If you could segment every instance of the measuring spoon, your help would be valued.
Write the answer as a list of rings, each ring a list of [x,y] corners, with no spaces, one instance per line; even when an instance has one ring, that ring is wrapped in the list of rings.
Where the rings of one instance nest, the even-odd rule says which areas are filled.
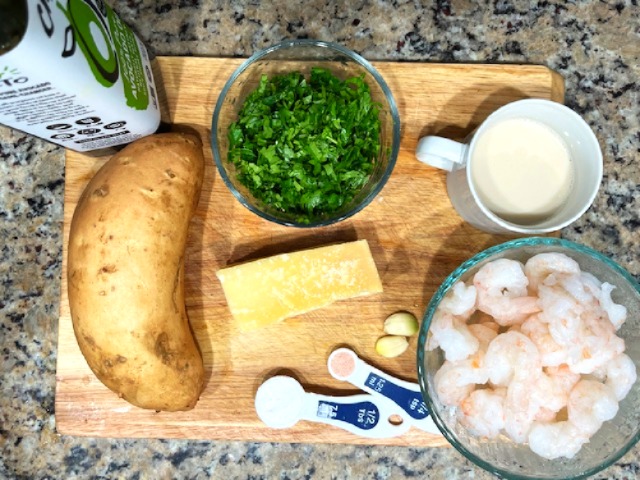
[[[339,397],[316,394],[306,392],[298,381],[291,377],[280,375],[266,380],[258,389],[255,399],[256,412],[263,423],[272,428],[282,429],[292,427],[300,420],[306,420],[338,427],[360,436],[371,438],[387,438],[400,435],[408,431],[411,425],[406,419],[404,413],[394,404],[383,398],[378,398],[365,394]]]
[[[339,348],[332,352],[327,361],[329,373],[338,380],[347,382],[373,395],[381,396],[390,400],[399,406],[406,414],[408,422],[420,429],[430,433],[442,435],[433,421],[425,404],[418,384],[404,381],[396,378],[375,368],[361,359],[351,350],[347,348]]]

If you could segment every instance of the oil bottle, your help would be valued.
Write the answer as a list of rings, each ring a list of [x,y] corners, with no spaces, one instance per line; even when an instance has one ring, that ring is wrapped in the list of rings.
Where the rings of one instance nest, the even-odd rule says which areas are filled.
[[[160,123],[160,108],[150,60],[146,48],[128,26],[101,0],[0,0],[0,123],[77,151],[94,151],[125,144],[156,131]]]

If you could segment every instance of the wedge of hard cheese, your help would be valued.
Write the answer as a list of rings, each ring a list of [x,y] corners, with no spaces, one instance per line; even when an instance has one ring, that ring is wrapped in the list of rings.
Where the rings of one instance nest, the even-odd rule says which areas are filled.
[[[231,312],[240,329],[245,331],[261,327],[331,304],[335,301],[382,292],[382,285],[366,239],[357,241],[274,256],[219,270],[217,276],[221,283]]]

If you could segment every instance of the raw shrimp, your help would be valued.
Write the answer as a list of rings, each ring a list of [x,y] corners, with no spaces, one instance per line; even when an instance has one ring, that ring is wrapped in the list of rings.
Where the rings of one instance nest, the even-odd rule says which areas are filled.
[[[624,340],[616,335],[614,327],[603,315],[602,311],[588,311],[582,317],[582,333],[579,338],[576,345],[580,355],[568,365],[574,373],[589,374],[595,371],[599,368],[624,351],[625,347]]]
[[[579,341],[582,326],[581,317],[585,309],[576,299],[567,293],[565,289],[558,285],[554,285],[550,286],[542,284],[538,288],[539,300],[539,304],[542,310],[539,315],[539,319],[543,322],[548,324],[549,328],[549,332],[555,342],[562,346],[575,345]]]
[[[568,348],[560,345],[554,340],[550,333],[548,324],[541,321],[538,313],[529,317],[520,327],[520,332],[529,337],[539,350],[542,366],[556,366],[569,362],[569,352]]]
[[[578,263],[564,254],[548,253],[532,257],[524,266],[515,260],[501,259],[485,264],[474,276],[472,285],[459,282],[453,286],[434,318],[428,348],[441,347],[447,359],[434,377],[435,389],[439,399],[446,405],[458,407],[456,413],[461,425],[473,435],[492,439],[503,433],[519,444],[528,441],[533,452],[547,459],[562,457],[572,458],[598,429],[617,414],[620,400],[625,398],[637,380],[636,364],[624,352],[626,342],[615,333],[625,321],[628,313],[624,306],[616,304],[610,295],[615,287],[580,269]]]
[[[590,290],[593,295],[597,297],[597,292],[601,289],[602,283],[599,279],[592,274],[588,272],[580,272],[581,279],[586,288]]]
[[[464,282],[458,280],[451,288],[440,303],[438,308],[465,321],[475,312],[476,308],[477,293],[475,286],[471,285],[467,286]]]
[[[618,330],[626,320],[627,316],[627,310],[625,306],[615,303],[611,298],[611,293],[616,287],[606,282],[602,284],[601,290],[601,294],[599,298],[601,306],[606,313],[610,322],[611,322],[615,329]]]
[[[627,319],[627,310],[625,306],[615,303],[611,297],[611,293],[617,287],[607,282],[601,283],[595,276],[587,272],[582,272],[580,277],[584,286],[598,301],[601,307],[606,313],[610,321],[614,326],[617,331]]]
[[[472,435],[490,438],[496,438],[504,427],[504,402],[506,394],[506,389],[500,388],[498,389],[487,389],[475,390],[466,398],[461,403],[458,412],[458,416],[460,423],[468,429]]]
[[[580,274],[580,267],[578,263],[566,255],[559,253],[542,253],[532,257],[524,264],[524,272],[529,282],[529,288],[531,292],[536,293],[539,287],[547,278],[551,274]]]
[[[594,277],[586,275],[583,271],[579,274],[569,275],[558,275],[552,274],[545,283],[545,285],[560,285],[570,295],[583,306],[592,305],[598,307],[598,300],[600,293],[600,287],[599,283],[594,283],[593,279],[598,282]]]
[[[557,416],[558,412],[552,410],[545,407],[540,407],[534,417],[534,422],[546,422],[546,423],[555,421]]]
[[[539,371],[541,367],[540,355],[536,346],[530,339],[521,333],[512,331],[501,334],[491,341],[484,357],[484,366],[488,374],[489,379],[494,386],[507,386],[511,381],[515,373],[526,378],[534,372]]]
[[[519,324],[531,314],[540,311],[536,297],[527,296],[527,288],[528,282],[521,263],[510,259],[499,259],[484,265],[475,275],[473,281],[477,291],[478,298],[477,303],[478,309],[494,317],[495,322],[502,326],[507,326]]]
[[[507,396],[505,402],[505,431],[514,441],[522,442],[526,440],[529,430],[534,421],[553,421],[559,411],[567,405],[569,391],[558,379],[541,371],[533,371],[530,376],[524,377],[517,376],[512,380],[507,389]]]
[[[533,386],[528,378],[517,378],[510,382],[508,386],[504,406],[504,412],[505,420],[504,429],[507,435],[515,442],[520,443],[526,441],[530,429],[542,405],[533,394]]]
[[[479,342],[479,346],[478,351],[486,352],[487,349],[491,341],[498,335],[497,331],[490,327],[484,324],[472,324],[468,326],[469,331],[477,338]]]
[[[624,350],[624,341],[615,335],[615,331],[626,318],[626,308],[611,301],[610,294],[613,287],[606,283],[599,287],[597,279],[591,275],[583,273],[579,275],[568,275],[561,278],[556,282],[546,282],[540,285],[538,291],[541,309],[539,319],[548,325],[550,335],[559,346],[568,348],[569,358],[564,360],[571,365],[576,373],[588,374]],[[542,340],[538,336],[533,341]]]
[[[478,295],[485,294],[498,296],[506,292],[511,297],[527,296],[527,290],[528,280],[524,273],[523,267],[521,263],[512,259],[501,258],[483,265],[475,275],[473,282],[478,287]]]
[[[445,353],[445,358],[450,361],[456,361],[465,359],[477,351],[479,346],[478,340],[469,330],[466,324],[452,315],[441,310],[437,310],[434,315],[432,324],[429,330],[431,334],[427,344],[427,350],[433,350],[439,346]]]
[[[580,380],[572,390],[568,398],[567,407],[568,419],[579,431],[588,436],[593,435],[601,427],[603,422],[611,419],[617,414],[618,408],[618,402],[614,391],[609,387],[597,381],[591,380]]]
[[[490,328],[478,324],[468,325],[462,324],[463,330],[475,339],[476,347],[475,351],[466,357],[455,361],[447,359],[436,373],[434,380],[436,391],[442,402],[450,406],[457,405],[474,390],[476,384],[484,384],[489,380],[484,365],[485,352],[490,343],[497,334]],[[454,324],[460,321],[448,315]],[[450,348],[455,348],[455,342],[451,342]],[[454,351],[454,357],[460,352]],[[443,341],[439,338],[442,349]],[[445,335],[445,345],[448,336]]]
[[[571,391],[581,378],[580,375],[572,372],[567,365],[549,367],[545,368],[545,372],[550,379],[554,382],[556,387],[564,398],[564,403],[566,404]]]
[[[464,359],[456,361],[446,361],[437,373],[434,379],[436,386],[436,390],[445,404],[458,404],[475,388],[475,384],[484,384],[489,380],[484,365],[484,359],[486,350],[489,344],[497,334],[489,328],[475,324],[468,326],[468,331],[477,338],[479,346],[475,353]]]
[[[455,362],[445,361],[434,376],[434,386],[439,399],[444,404],[448,406],[458,406],[469,394],[475,390],[476,384],[484,384],[487,380],[486,374],[482,366],[469,359]]]
[[[584,375],[583,378],[592,379],[599,381],[603,384],[606,380],[607,372],[607,364],[605,364],[600,366],[595,369],[589,374]]]
[[[606,385],[614,391],[616,398],[620,401],[625,398],[631,389],[637,378],[637,374],[635,365],[632,359],[627,355],[623,353],[615,357],[605,365],[606,377]]]
[[[627,319],[627,310],[625,306],[617,304],[611,299],[611,292],[617,287],[606,282],[600,283],[597,278],[590,274],[583,272],[579,275],[574,275],[564,278],[559,282],[569,294],[570,294],[582,305],[587,309],[600,309],[604,311],[617,331]]]
[[[583,445],[588,442],[589,438],[578,430],[574,425],[567,421],[546,423],[535,422],[531,428],[528,436],[529,446],[533,452],[542,457],[551,460],[561,457],[573,458]]]
[[[531,400],[540,407],[550,411],[556,413],[566,406],[571,388],[567,388],[570,384],[567,378],[571,371],[566,376],[556,375],[550,375],[544,372],[541,372],[527,380],[532,384]],[[579,381],[579,376],[574,380]]]

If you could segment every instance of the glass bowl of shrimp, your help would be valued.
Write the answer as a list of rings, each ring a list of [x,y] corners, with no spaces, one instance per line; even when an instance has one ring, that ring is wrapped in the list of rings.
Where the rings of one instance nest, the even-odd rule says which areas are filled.
[[[470,461],[499,477],[517,479],[572,479],[590,476],[612,465],[640,440],[640,381],[636,381],[640,360],[640,285],[629,273],[607,257],[588,247],[557,238],[532,237],[510,241],[488,249],[467,260],[448,276],[430,301],[421,324],[418,347],[418,377],[424,399],[434,421],[447,440]]]

